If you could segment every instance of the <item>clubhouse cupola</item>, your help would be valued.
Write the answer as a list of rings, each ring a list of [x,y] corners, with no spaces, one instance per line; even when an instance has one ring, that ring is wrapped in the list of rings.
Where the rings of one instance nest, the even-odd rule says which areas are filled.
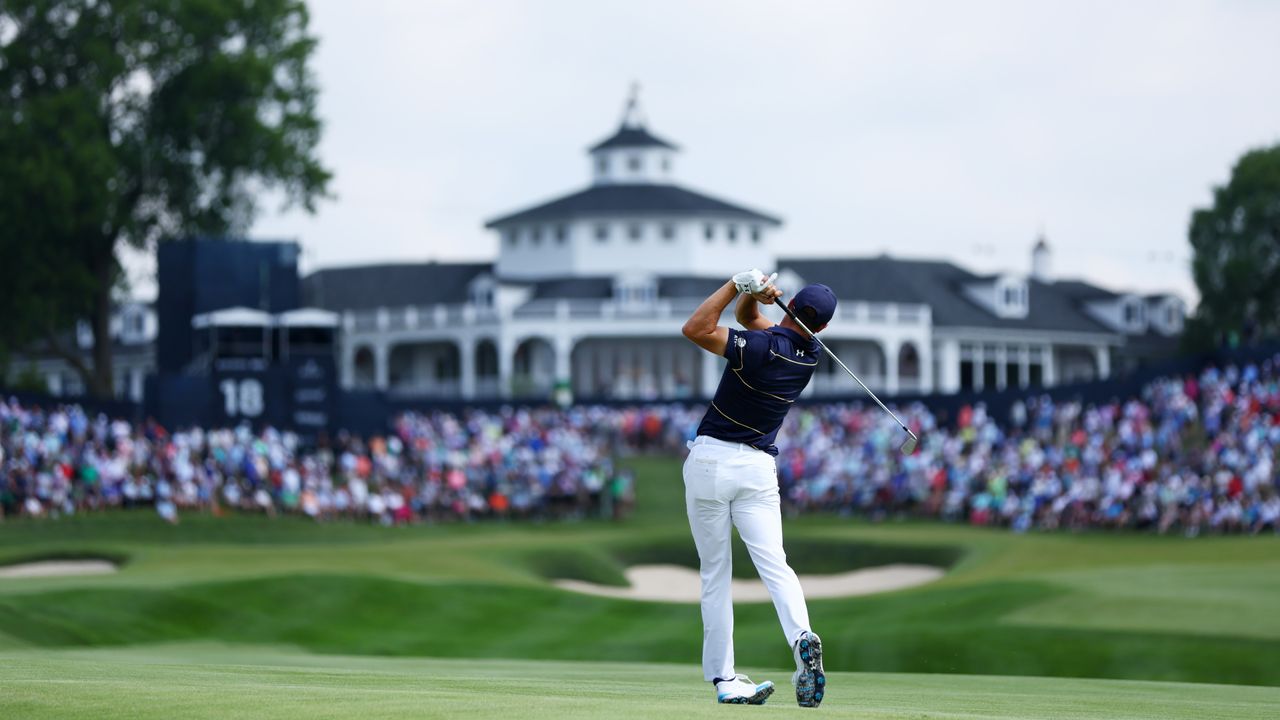
[[[776,262],[770,241],[783,222],[775,216],[680,186],[675,180],[675,164],[680,147],[649,130],[633,88],[617,130],[589,148],[591,183],[587,188],[487,221],[486,226],[500,235],[496,274],[501,280],[539,280],[574,277],[614,277],[618,272],[705,277],[722,277],[729,267],[773,267]]]

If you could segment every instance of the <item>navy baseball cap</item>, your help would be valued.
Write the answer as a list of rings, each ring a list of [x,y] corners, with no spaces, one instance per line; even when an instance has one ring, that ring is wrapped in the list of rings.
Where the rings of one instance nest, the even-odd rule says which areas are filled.
[[[837,305],[837,300],[832,290],[824,284],[811,284],[800,290],[792,299],[792,306],[794,310],[798,311],[808,308],[812,310],[816,317],[814,322],[817,327],[827,324],[833,316]],[[803,315],[801,320],[807,320]]]

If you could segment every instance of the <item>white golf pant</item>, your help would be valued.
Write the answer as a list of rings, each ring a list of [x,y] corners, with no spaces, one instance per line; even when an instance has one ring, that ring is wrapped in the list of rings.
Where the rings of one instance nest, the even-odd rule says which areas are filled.
[[[749,446],[700,436],[690,444],[690,453],[683,467],[688,517],[701,564],[701,610],[704,627],[703,666],[705,680],[735,677],[731,585],[731,525],[736,528],[748,550],[759,575],[771,595],[789,648],[809,624],[806,602],[797,576],[787,563],[783,545],[779,496],[774,457]]]

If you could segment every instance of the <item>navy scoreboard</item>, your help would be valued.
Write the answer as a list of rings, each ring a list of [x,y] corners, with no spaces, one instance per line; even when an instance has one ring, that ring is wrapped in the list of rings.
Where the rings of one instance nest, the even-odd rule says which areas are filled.
[[[209,389],[212,394],[210,421],[217,426],[236,425],[243,422],[293,429],[305,435],[314,435],[331,428],[337,383],[334,357],[338,320],[336,314],[314,309],[300,309],[274,314],[243,308],[231,308],[196,316],[192,321],[198,349],[195,366],[208,368]]]
[[[159,293],[158,374],[148,382],[147,401],[149,414],[165,425],[237,426],[243,423],[289,429],[313,438],[334,427],[338,388],[335,359],[339,324],[337,315],[320,309],[300,307],[296,244],[205,239],[162,243],[159,254]]]
[[[293,361],[286,364],[266,367],[237,364],[221,364],[209,377],[213,402],[209,416],[212,423],[218,426],[236,425],[242,422],[291,428],[305,434],[316,434],[332,427],[337,389],[333,359],[308,358]]]

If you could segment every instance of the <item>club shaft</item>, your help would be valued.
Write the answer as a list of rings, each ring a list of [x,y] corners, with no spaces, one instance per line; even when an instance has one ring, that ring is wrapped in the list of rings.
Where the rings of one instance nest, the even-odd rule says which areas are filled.
[[[818,344],[827,354],[833,360],[858,383],[865,392],[905,431],[914,439],[918,439],[916,435],[874,394],[858,376],[843,363],[838,356],[825,345],[796,315],[779,297],[778,302],[786,314]]]

